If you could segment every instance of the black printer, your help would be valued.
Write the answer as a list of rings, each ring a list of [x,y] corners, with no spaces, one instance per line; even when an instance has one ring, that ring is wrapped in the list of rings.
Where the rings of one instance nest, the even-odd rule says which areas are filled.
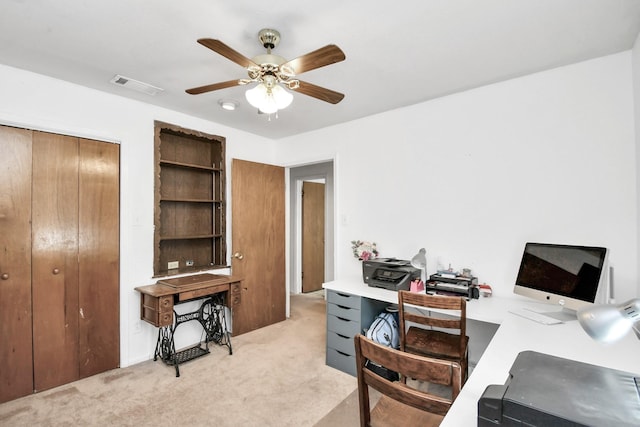
[[[390,290],[409,290],[411,281],[415,279],[419,279],[421,275],[421,270],[412,266],[410,261],[400,260],[393,258],[379,258],[362,262],[363,278],[365,283],[372,287],[378,287]]]
[[[478,402],[477,427],[511,426],[546,427],[600,427],[605,426],[628,427],[640,425],[640,411],[639,378],[634,374],[557,357],[532,351],[522,351],[517,357],[511,368],[509,377],[504,385],[489,385]]]

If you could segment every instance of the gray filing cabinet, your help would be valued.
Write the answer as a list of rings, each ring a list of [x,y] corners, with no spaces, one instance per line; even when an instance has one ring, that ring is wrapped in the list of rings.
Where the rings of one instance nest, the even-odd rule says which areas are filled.
[[[354,376],[356,375],[354,336],[369,327],[375,317],[386,308],[387,303],[333,290],[327,290],[327,321],[326,364]]]

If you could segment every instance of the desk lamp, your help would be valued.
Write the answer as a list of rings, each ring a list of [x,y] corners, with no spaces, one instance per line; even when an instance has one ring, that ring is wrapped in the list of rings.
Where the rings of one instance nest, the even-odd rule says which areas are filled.
[[[421,269],[421,279],[423,283],[426,283],[426,269],[427,267],[426,252],[425,248],[421,248],[417,254],[411,259],[411,265],[416,268]]]
[[[577,317],[579,322],[582,327],[594,340],[604,342],[612,342],[620,339],[627,334],[629,330],[633,329],[639,340],[640,338],[640,299],[637,298],[618,305],[594,305],[582,308],[577,311]]]

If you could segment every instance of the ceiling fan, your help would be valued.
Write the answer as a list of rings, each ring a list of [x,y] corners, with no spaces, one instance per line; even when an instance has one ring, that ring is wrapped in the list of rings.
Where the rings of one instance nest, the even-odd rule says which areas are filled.
[[[185,90],[189,94],[195,95],[227,88],[239,85],[247,85],[251,83],[258,83],[255,87],[246,92],[246,97],[250,104],[259,109],[260,112],[270,114],[286,107],[291,103],[293,96],[281,87],[284,86],[293,91],[301,93],[332,104],[336,104],[344,98],[344,94],[297,79],[297,75],[328,65],[342,61],[346,58],[344,52],[335,45],[331,44],[289,61],[282,57],[270,52],[280,43],[280,33],[273,29],[263,29],[258,33],[258,38],[263,47],[267,49],[267,53],[249,59],[219,40],[207,38],[197,39],[199,43],[245,68],[249,78],[236,79],[193,88]]]

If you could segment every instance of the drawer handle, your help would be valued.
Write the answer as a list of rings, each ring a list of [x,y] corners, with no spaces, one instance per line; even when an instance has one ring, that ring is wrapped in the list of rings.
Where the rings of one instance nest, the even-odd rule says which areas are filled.
[[[349,337],[338,333],[335,334],[344,339],[349,339]]]
[[[346,306],[338,305],[336,306],[338,307],[345,310],[350,310],[351,308]]]
[[[349,354],[342,352],[338,350],[335,350],[336,352],[344,356],[350,356]]]
[[[352,295],[346,294],[345,294],[337,292],[337,295],[344,297],[349,297]]]
[[[337,316],[336,315],[337,319],[344,321],[350,321],[350,319],[344,318]]]

